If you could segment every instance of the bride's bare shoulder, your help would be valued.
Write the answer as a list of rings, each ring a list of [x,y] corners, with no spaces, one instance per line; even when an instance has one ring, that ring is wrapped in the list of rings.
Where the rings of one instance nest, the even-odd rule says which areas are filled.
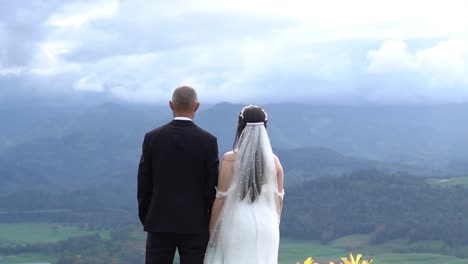
[[[234,161],[236,156],[235,152],[233,151],[229,151],[225,153],[224,152],[223,159],[225,161]]]
[[[279,162],[280,161],[277,155],[275,154],[273,154],[273,156],[275,160],[275,162]]]
[[[275,163],[275,165],[278,169],[278,167],[281,168],[282,168],[281,162],[277,155],[273,154]]]

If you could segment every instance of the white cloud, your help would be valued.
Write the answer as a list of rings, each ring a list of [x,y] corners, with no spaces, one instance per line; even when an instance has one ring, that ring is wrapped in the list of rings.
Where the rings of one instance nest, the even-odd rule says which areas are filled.
[[[450,39],[446,41],[442,41],[431,47],[417,50],[413,52],[409,51],[407,44],[403,41],[390,41],[384,42],[378,50],[371,50],[368,54],[369,63],[367,71],[381,73],[396,71],[399,72],[412,72],[423,75],[427,78],[428,81],[433,81],[439,84],[451,84],[458,83],[463,84],[468,81],[468,41],[465,39]]]
[[[60,56],[67,53],[76,46],[74,42],[61,41],[63,42],[45,42],[38,45],[39,47],[38,51],[32,59],[29,72],[35,75],[55,75],[70,72],[75,72],[80,71],[81,65],[74,63],[68,62],[62,59]]]
[[[65,28],[78,28],[85,24],[93,21],[99,19],[112,17],[116,12],[118,8],[118,2],[115,0],[106,0],[102,1],[96,1],[91,5],[85,3],[75,2],[68,5],[63,6],[57,13],[52,14],[46,22],[46,24],[58,27]]]
[[[421,50],[416,53],[416,59],[422,71],[426,73],[428,78],[430,77],[435,81],[441,83],[445,82],[450,84],[455,83],[463,83],[468,84],[468,39],[449,39],[449,40],[441,42],[430,48]]]
[[[384,42],[378,50],[372,50],[368,52],[368,56],[369,62],[368,70],[371,72],[399,71],[414,70],[417,68],[415,57],[408,50],[408,48],[405,42],[401,40],[391,41]]]
[[[54,7],[43,11],[44,15],[33,21],[41,26],[40,36],[22,49],[31,51],[26,55],[17,57],[3,54],[13,54],[15,44],[22,39],[11,34],[11,29],[3,30],[0,22],[0,76],[27,76],[52,81],[63,88],[79,92],[91,92],[109,95],[128,100],[149,102],[166,101],[174,87],[181,84],[192,85],[199,89],[200,97],[210,101],[285,100],[344,101],[384,101],[390,97],[392,102],[405,101],[408,96],[421,100],[440,97],[445,92],[448,98],[466,98],[463,88],[467,83],[467,55],[468,17],[464,13],[467,4],[462,0],[432,1],[386,1],[364,0],[348,1],[282,0],[233,1],[201,0],[195,5],[189,0],[160,1],[142,0],[117,0],[77,1],[71,2],[58,1]],[[3,45],[2,39],[7,38],[8,45]],[[33,15],[28,13],[17,17]]]
[[[0,67],[0,77],[3,76],[15,75],[16,76],[21,75],[23,73],[24,69],[23,67],[7,67],[9,68]]]
[[[432,46],[424,48],[417,49],[410,51],[407,45],[404,41],[388,41],[383,43],[378,50],[371,50],[368,54],[368,72],[373,75],[379,82],[374,84],[379,88],[372,88],[369,94],[369,98],[373,101],[378,101],[383,98],[392,102],[405,101],[421,103],[426,102],[466,102],[468,99],[468,43],[467,39],[450,39],[445,41],[441,41]]]
[[[93,78],[89,76],[86,76],[79,79],[79,80],[75,82],[73,86],[75,90],[80,91],[100,92],[104,92],[104,88],[102,84],[94,80],[93,79]]]

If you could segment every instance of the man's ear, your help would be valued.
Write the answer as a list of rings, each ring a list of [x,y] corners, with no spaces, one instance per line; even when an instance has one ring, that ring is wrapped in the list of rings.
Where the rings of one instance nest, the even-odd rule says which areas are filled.
[[[200,104],[201,103],[197,102],[194,107],[194,111],[192,112],[196,112],[199,108]]]
[[[172,109],[170,110],[174,110],[173,102],[171,101],[169,101],[169,107]]]

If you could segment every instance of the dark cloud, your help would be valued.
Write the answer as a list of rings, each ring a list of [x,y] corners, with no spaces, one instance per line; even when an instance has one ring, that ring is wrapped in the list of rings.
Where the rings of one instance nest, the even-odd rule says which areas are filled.
[[[6,108],[18,105],[51,105],[70,106],[75,104],[78,105],[93,105],[104,102],[111,101],[117,101],[119,100],[106,94],[91,92],[75,91],[62,86],[65,84],[70,82],[71,76],[63,76],[60,78],[39,78],[32,76],[12,76],[4,76],[0,78],[0,106]]]
[[[32,56],[36,53],[38,42],[46,38],[48,33],[47,28],[44,23],[52,12],[58,9],[64,2],[59,0],[42,1],[34,0],[30,1],[26,0],[14,1],[2,0],[0,11],[0,66],[5,67],[15,67],[27,65],[30,61]]]
[[[285,19],[262,18],[249,15],[188,13],[175,17],[164,17],[158,18],[155,11],[155,17],[146,23],[133,22],[122,17],[131,17],[135,15],[122,8],[113,20],[104,20],[93,23],[81,29],[79,36],[82,41],[81,45],[66,56],[67,60],[81,62],[90,62],[113,56],[122,56],[135,54],[165,52],[200,45],[212,45],[216,43],[224,44],[230,42],[235,43],[242,39],[253,37],[258,38],[267,37],[274,33],[273,31],[288,27],[293,25],[293,21]]]

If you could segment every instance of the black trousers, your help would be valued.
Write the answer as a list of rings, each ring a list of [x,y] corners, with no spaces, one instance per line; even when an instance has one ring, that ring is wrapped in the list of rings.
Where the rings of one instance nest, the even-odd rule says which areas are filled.
[[[176,249],[178,249],[180,260],[180,264],[203,264],[206,249],[209,238],[209,234],[182,234],[178,233],[148,232],[147,236],[146,253],[146,264],[172,264],[173,262]]]

